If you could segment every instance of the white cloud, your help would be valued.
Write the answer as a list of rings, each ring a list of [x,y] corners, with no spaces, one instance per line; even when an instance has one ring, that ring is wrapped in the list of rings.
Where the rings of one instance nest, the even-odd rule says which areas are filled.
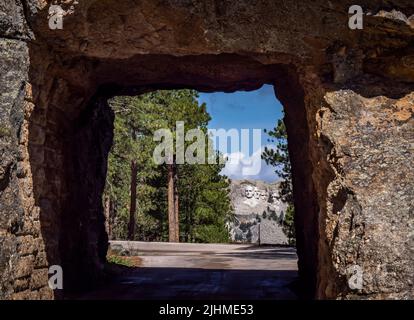
[[[232,179],[242,179],[259,180],[263,180],[268,182],[272,182],[279,179],[275,172],[274,167],[266,164],[264,160],[261,159],[261,155],[264,148],[263,146],[262,148],[258,149],[249,157],[243,153],[239,152],[235,152],[230,154],[226,154],[228,160],[225,166],[221,172],[221,174],[225,175]]]

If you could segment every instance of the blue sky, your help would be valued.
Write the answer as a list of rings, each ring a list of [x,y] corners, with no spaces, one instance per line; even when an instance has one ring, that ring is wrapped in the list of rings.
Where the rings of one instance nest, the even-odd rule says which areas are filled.
[[[199,103],[206,103],[208,111],[212,118],[209,124],[209,129],[223,129],[228,130],[234,128],[240,132],[240,129],[261,129],[261,148],[268,144],[266,134],[262,133],[264,128],[270,129],[274,128],[277,120],[283,117],[282,112],[283,108],[281,104],[275,97],[273,86],[269,85],[264,85],[260,89],[253,91],[239,91],[232,93],[214,92],[216,93],[199,93]],[[233,179],[251,179],[264,180],[270,182],[278,179],[272,167],[266,165],[264,161],[260,161],[260,172],[248,170],[247,171],[242,168],[245,164],[241,163],[237,165],[230,164],[222,172]],[[240,158],[256,157],[261,154],[259,149],[254,150],[252,139],[252,130],[250,130],[250,149],[247,155],[240,149],[231,151],[238,153]],[[230,153],[230,149],[226,150],[219,150],[225,153]]]

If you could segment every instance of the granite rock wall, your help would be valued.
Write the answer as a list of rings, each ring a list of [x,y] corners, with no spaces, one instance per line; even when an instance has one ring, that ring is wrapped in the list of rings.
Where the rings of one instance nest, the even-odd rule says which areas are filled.
[[[412,0],[358,1],[365,13],[362,31],[348,28],[348,9],[353,1],[257,1],[171,0],[115,1],[111,0],[55,1],[64,11],[62,29],[50,29],[49,0],[0,0],[0,298],[59,298],[62,293],[47,288],[47,266],[63,263],[65,275],[89,274],[102,269],[107,242],[104,232],[100,194],[105,177],[106,155],[111,138],[111,112],[101,100],[116,94],[137,94],[154,89],[188,87],[204,91],[253,90],[266,83],[275,85],[275,94],[285,107],[297,218],[296,225],[300,276],[310,298],[413,298],[414,261],[413,206],[413,147],[414,37]],[[356,265],[362,270],[362,287],[353,289],[348,285],[349,271]],[[84,285],[83,277],[69,276],[63,286],[74,290]]]

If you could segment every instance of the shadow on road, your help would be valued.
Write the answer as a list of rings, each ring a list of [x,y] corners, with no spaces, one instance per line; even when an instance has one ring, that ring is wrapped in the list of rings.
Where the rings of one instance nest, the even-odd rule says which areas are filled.
[[[290,270],[243,270],[184,268],[156,268],[152,267],[130,268],[124,268],[119,271],[106,283],[92,291],[72,298],[84,300],[95,299],[138,300],[160,300],[189,299],[193,300],[204,299],[231,299],[261,300],[298,299],[298,293],[296,288],[297,280],[297,272]]]
[[[249,259],[287,259],[296,260],[297,258],[296,253],[291,250],[287,249],[286,250],[280,249],[269,249],[265,250],[244,250],[241,252],[236,251],[223,253],[216,253],[216,256],[231,257],[236,258],[236,257],[240,258]]]

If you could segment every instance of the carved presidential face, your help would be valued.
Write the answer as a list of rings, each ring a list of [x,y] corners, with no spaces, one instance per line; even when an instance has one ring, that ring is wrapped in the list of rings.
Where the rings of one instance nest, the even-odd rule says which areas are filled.
[[[256,186],[254,189],[254,197],[255,199],[259,199],[260,197],[260,191]]]
[[[267,192],[263,190],[260,192],[260,199],[264,201],[266,201],[268,197]]]
[[[250,199],[251,198],[252,198],[254,193],[254,189],[251,185],[247,185],[245,188],[245,197]]]
[[[277,203],[278,201],[278,193],[274,191],[273,193],[272,191],[271,198],[272,203]]]

